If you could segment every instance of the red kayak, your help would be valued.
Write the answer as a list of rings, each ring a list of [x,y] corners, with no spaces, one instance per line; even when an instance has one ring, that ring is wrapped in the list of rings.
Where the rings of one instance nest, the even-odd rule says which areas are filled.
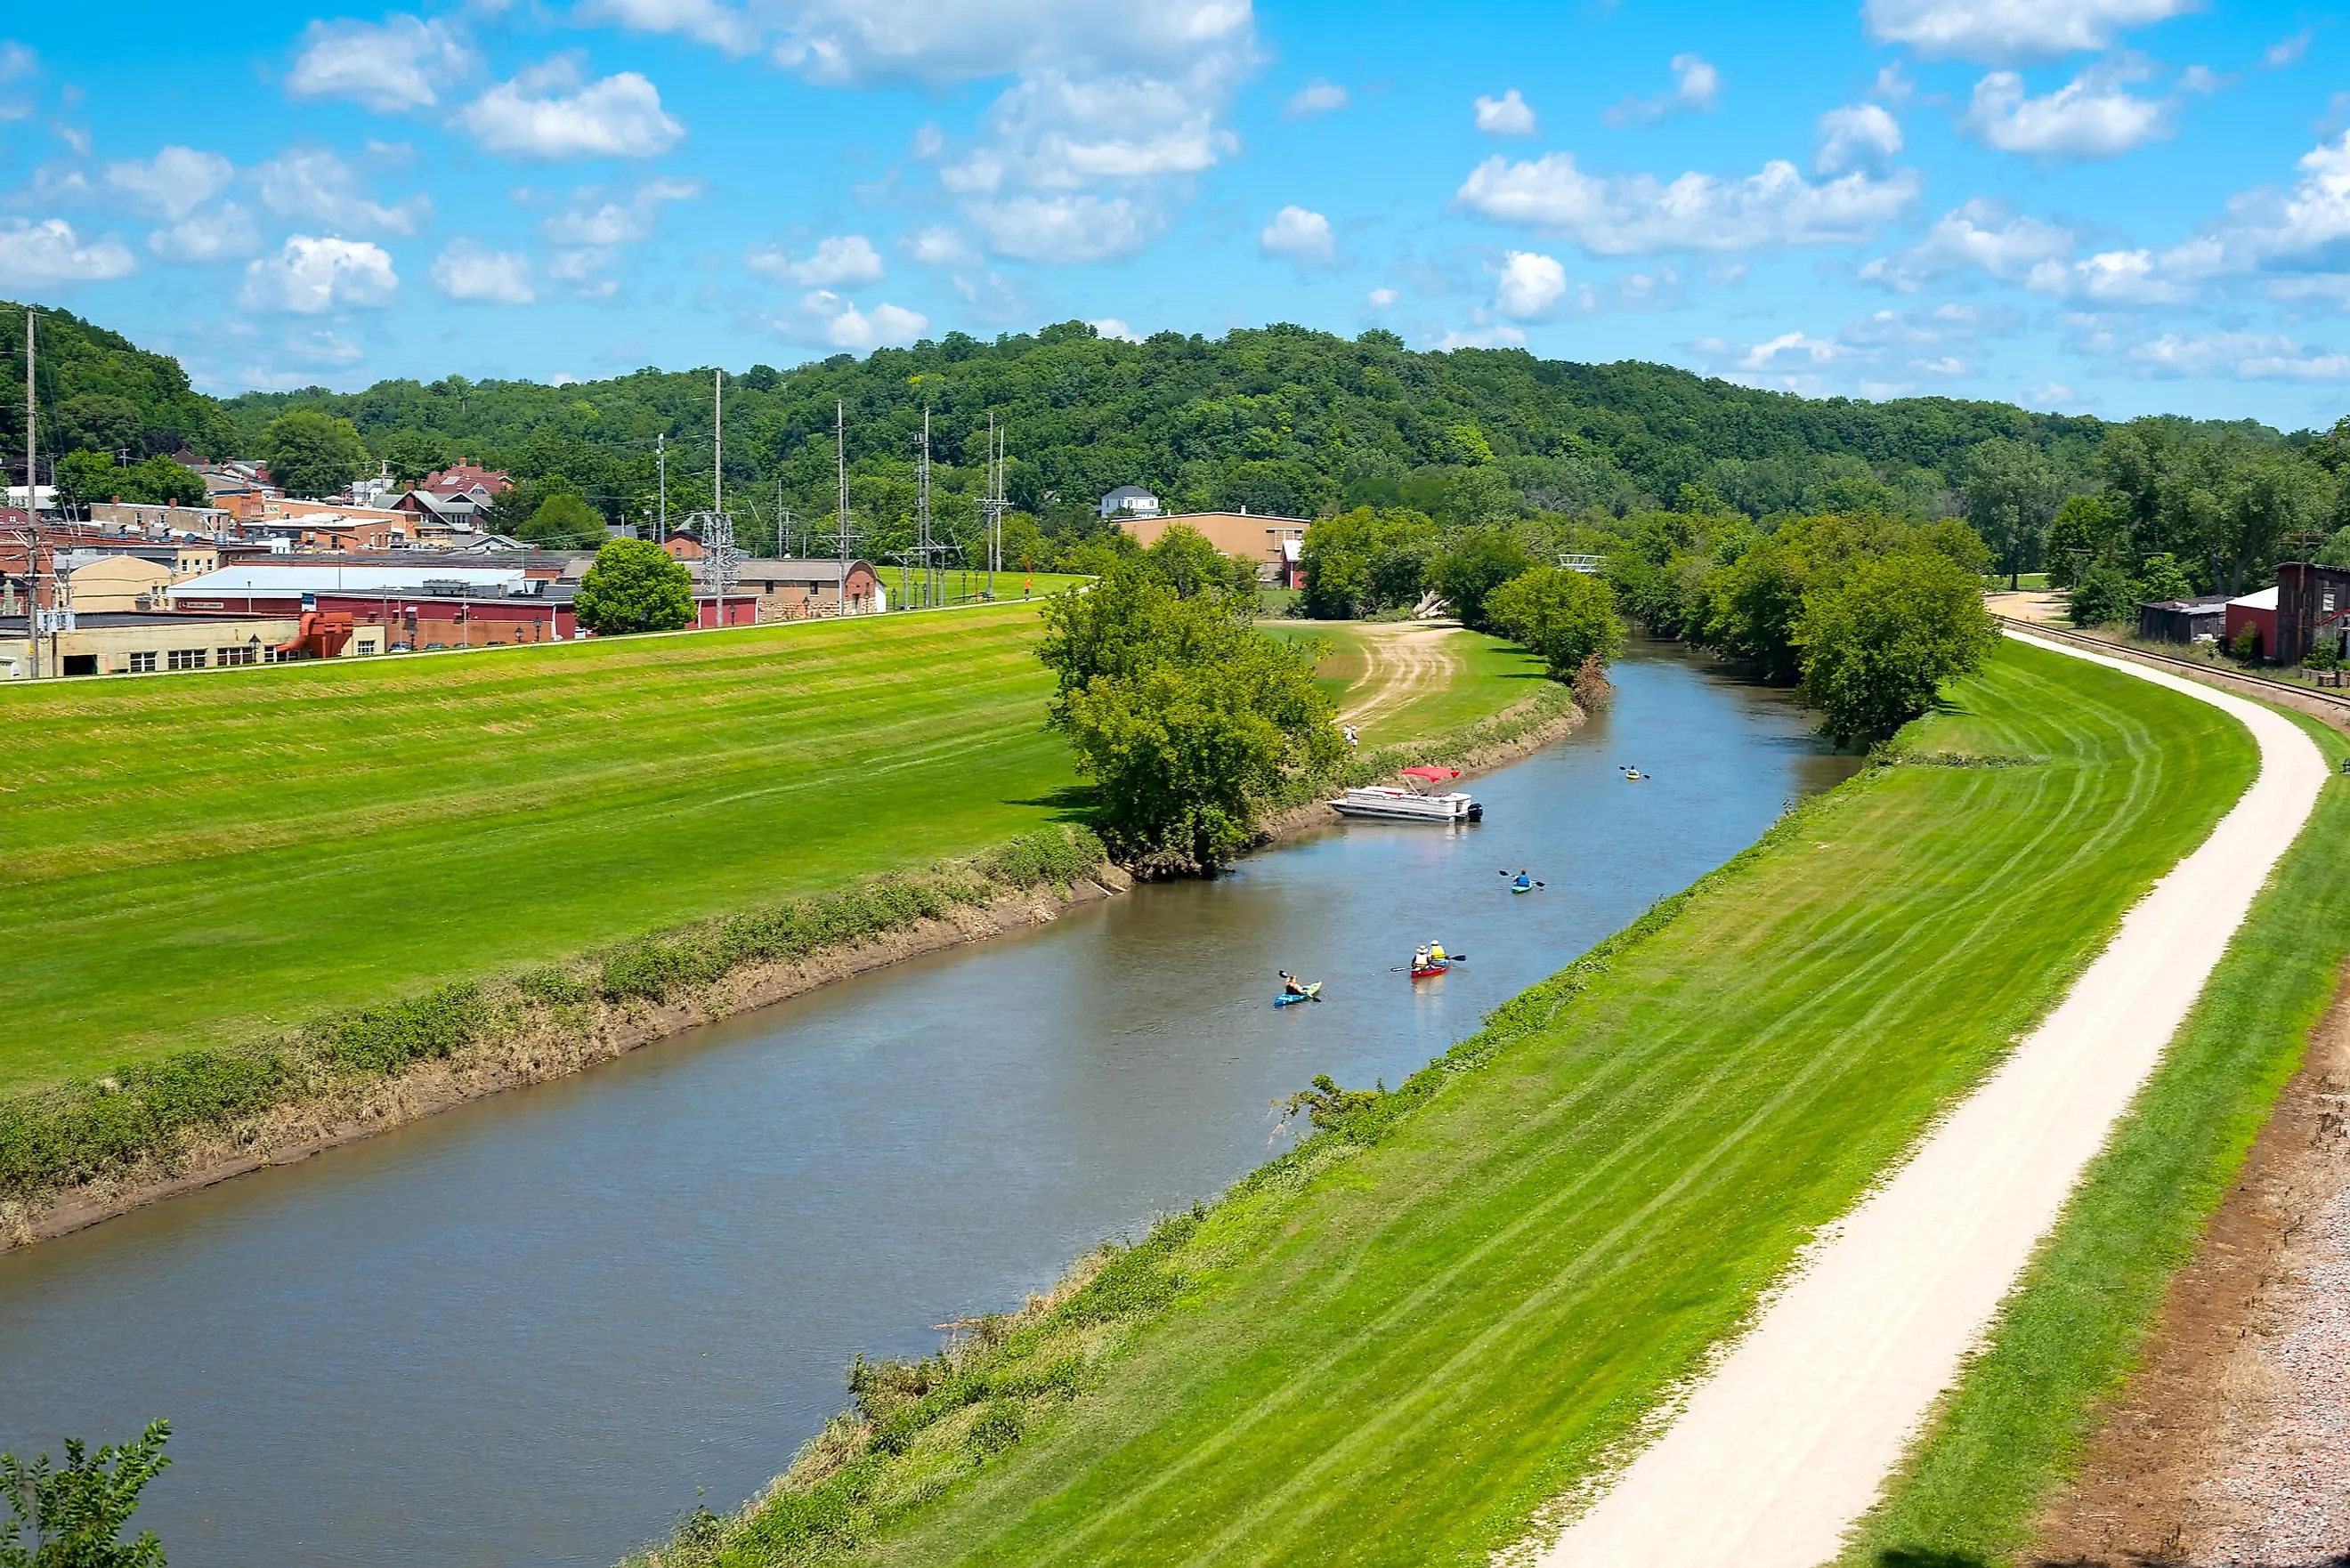
[[[1415,981],[1442,974],[1451,966],[1449,961],[1411,968],[1409,971],[1411,978]]]

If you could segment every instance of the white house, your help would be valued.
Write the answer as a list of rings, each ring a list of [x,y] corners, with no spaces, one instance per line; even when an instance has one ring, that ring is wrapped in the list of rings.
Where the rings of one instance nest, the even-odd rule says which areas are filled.
[[[1097,514],[1105,520],[1118,516],[1154,518],[1161,515],[1160,502],[1156,495],[1140,486],[1124,485],[1113,490],[1100,499]]]

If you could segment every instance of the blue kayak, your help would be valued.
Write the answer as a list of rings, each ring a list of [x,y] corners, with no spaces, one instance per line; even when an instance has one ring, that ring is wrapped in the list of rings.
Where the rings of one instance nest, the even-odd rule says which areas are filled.
[[[1317,981],[1307,986],[1302,993],[1284,993],[1276,997],[1274,1004],[1277,1008],[1316,999],[1323,983]]]

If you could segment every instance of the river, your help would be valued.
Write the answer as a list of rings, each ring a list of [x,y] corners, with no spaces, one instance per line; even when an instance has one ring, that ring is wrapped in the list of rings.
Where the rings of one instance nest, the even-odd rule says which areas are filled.
[[[1850,773],[1852,760],[1825,755],[1785,697],[1721,679],[1670,648],[1638,644],[1617,670],[1617,703],[1575,736],[1474,784],[1487,819],[1462,830],[1355,823],[1290,842],[1213,882],[1149,886],[1027,933],[902,964],[663,1043],[568,1081],[507,1094],[287,1167],[244,1177],[0,1259],[0,1447],[56,1451],[63,1436],[126,1438],[156,1415],[172,1418],[172,1468],[151,1487],[138,1522],[159,1531],[175,1568],[269,1564],[607,1567],[704,1496],[723,1511],[761,1486],[846,1398],[842,1370],[854,1354],[926,1354],[946,1321],[1014,1304],[1092,1244],[1217,1190],[1276,1148],[1273,1100],[1326,1071],[1347,1085],[1393,1084],[1475,1027],[1481,1015],[1753,840],[1789,803]],[[1451,974],[1416,985],[1389,968],[1431,936],[1471,957]],[[1322,1003],[1272,1008],[1279,968],[1326,981]],[[1548,887],[1513,898],[1499,872],[1525,866]]]

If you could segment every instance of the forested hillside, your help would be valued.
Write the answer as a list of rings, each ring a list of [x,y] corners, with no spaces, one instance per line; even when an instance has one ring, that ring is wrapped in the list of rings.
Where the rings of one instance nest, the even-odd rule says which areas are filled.
[[[128,452],[132,459],[171,452],[186,445],[203,456],[231,456],[239,436],[220,401],[191,389],[188,378],[176,358],[146,352],[126,338],[66,312],[42,306],[37,313],[36,371],[41,423],[36,431],[46,484],[49,460],[78,451]],[[25,306],[0,301],[0,451],[13,483],[22,483],[25,446]]]

